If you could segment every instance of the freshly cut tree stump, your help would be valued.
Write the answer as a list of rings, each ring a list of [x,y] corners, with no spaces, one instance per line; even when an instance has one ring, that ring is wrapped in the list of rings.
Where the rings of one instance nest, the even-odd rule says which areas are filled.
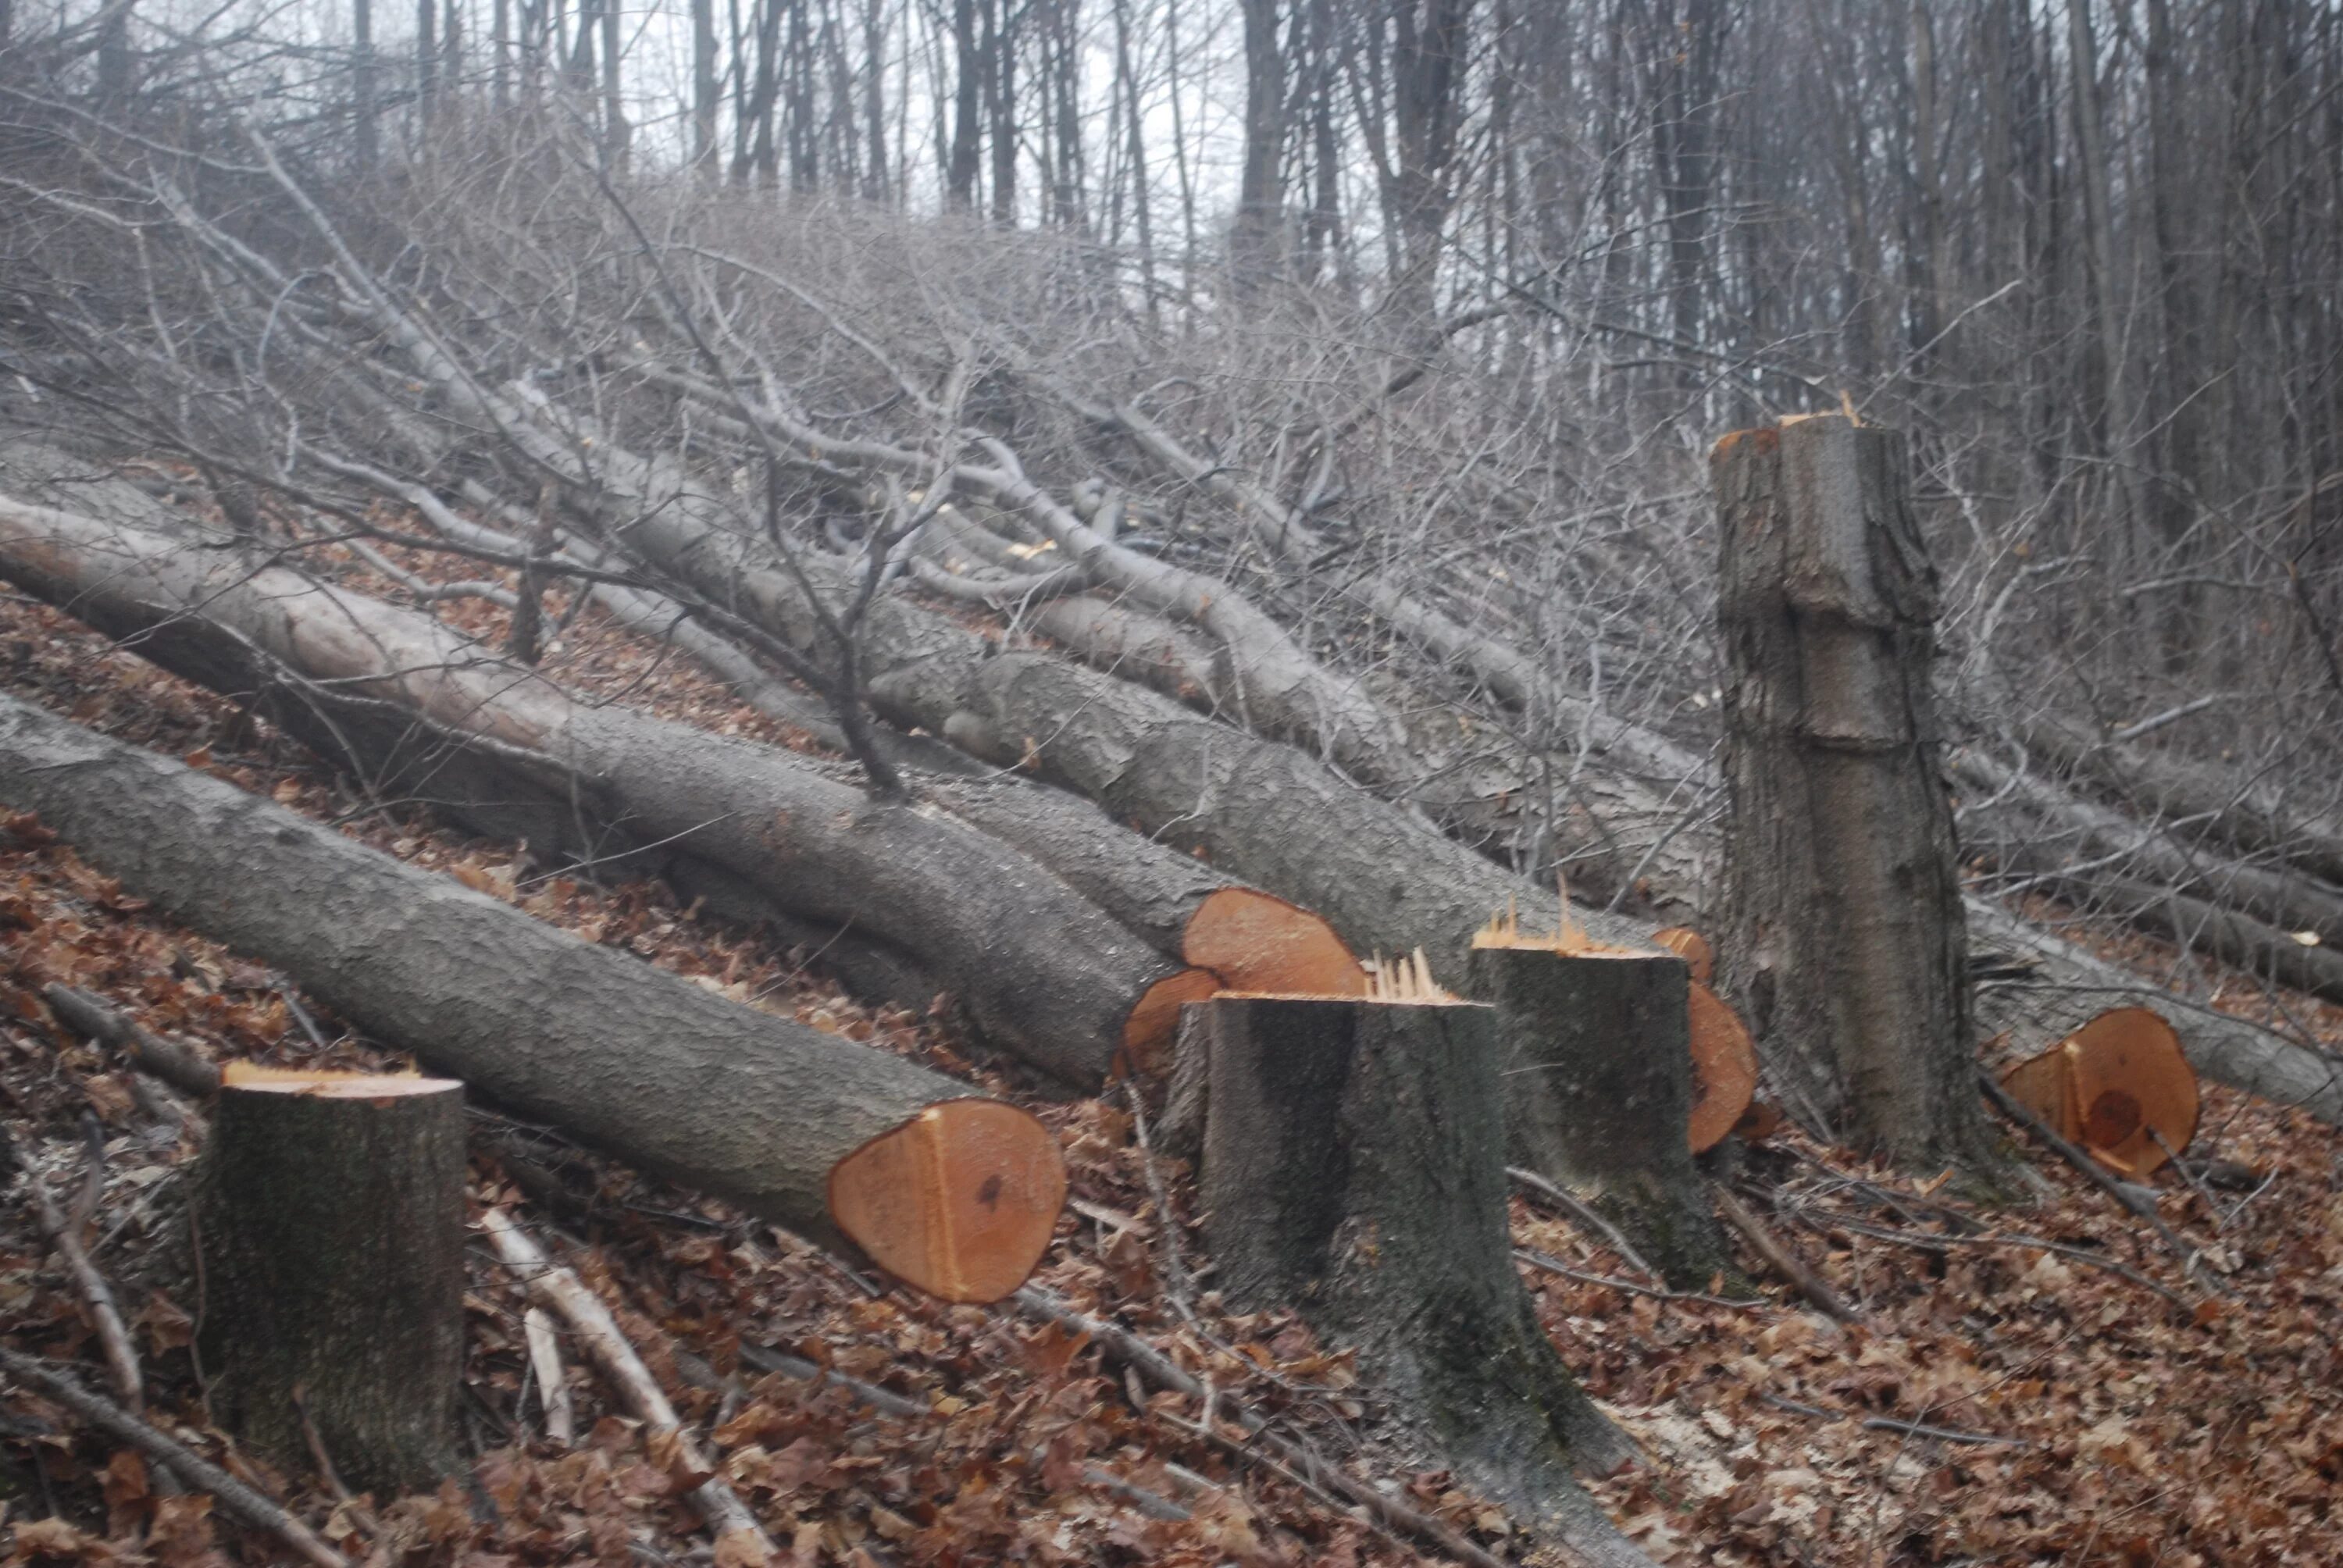
[[[1573,1191],[1617,1225],[1674,1288],[1700,1290],[1731,1264],[1688,1141],[1694,1088],[1689,965],[1675,955],[1601,951],[1567,952],[1537,945],[1477,947],[1472,956],[1473,991],[1495,1003],[1510,1159]]]
[[[1726,653],[1723,769],[1728,787],[1725,916],[1718,943],[1724,993],[1743,1009],[1788,1108],[1815,1131],[1932,1174],[1952,1163],[1981,1177],[2002,1161],[1975,1090],[1976,1040],[1954,823],[1932,689],[1937,583],[1907,497],[1902,438],[1841,416],[1821,416],[1725,436],[1711,457],[1720,518],[1719,624]]]
[[[305,1417],[334,1467],[352,1487],[386,1496],[434,1484],[455,1462],[454,1412],[464,1352],[466,1123],[461,1083],[416,1076],[276,1072],[231,1066],[225,1073],[196,1186],[192,1238],[201,1264],[200,1349],[206,1372],[216,1375],[213,1408],[228,1427],[279,1465],[306,1472],[313,1463]]]
[[[1533,1517],[1576,1517],[1587,1503],[1568,1477],[1572,1464],[1606,1471],[1630,1450],[1624,1439],[1588,1402],[1543,1332],[1512,1261],[1494,1010],[1474,1002],[1222,996],[1188,1009],[1206,1081],[1200,1179],[1206,1234],[1223,1298],[1238,1311],[1293,1307],[1332,1344],[1357,1347],[1364,1376],[1386,1394],[1408,1439],[1506,1504]]]

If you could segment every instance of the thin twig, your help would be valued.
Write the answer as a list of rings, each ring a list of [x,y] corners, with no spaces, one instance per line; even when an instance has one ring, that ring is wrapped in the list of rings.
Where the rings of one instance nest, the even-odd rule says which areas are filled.
[[[2203,1261],[2200,1252],[2179,1237],[2156,1211],[2152,1201],[2138,1198],[2106,1172],[2095,1160],[2050,1128],[2026,1106],[2014,1097],[1989,1073],[1979,1068],[1978,1078],[1989,1099],[2010,1119],[2024,1127],[2122,1207],[2151,1227],[2182,1263],[2185,1272],[2218,1296],[2231,1293]]]
[[[27,1171],[25,1178],[37,1223],[65,1264],[87,1308],[104,1352],[117,1395],[134,1416],[143,1409],[143,1378],[135,1349],[110,1287],[90,1260],[79,1239],[78,1229],[57,1207],[36,1171]]]
[[[1866,1417],[1858,1423],[1864,1430],[1891,1432],[1950,1442],[1978,1445],[2034,1446],[2033,1439],[1980,1432],[1888,1417]],[[1779,1409],[1816,1419],[1832,1420],[1850,1419],[1847,1414],[1768,1393],[1761,1395],[1764,1402]]]
[[[1721,1184],[1712,1184],[1717,1211],[1744,1236],[1768,1264],[1786,1279],[1816,1308],[1840,1322],[1855,1323],[1865,1321],[1863,1314],[1845,1302],[1814,1271],[1806,1265],[1731,1191]]]
[[[1774,1304],[1762,1299],[1739,1300],[1701,1293],[1677,1292],[1577,1270],[1536,1249],[1514,1248],[1513,1256],[1542,1271],[1577,1282],[1606,1287],[1658,1300],[1725,1307],[1738,1310],[1765,1310]]]
[[[1523,1168],[1507,1167],[1509,1179],[1554,1203],[1585,1225],[1598,1231],[1626,1262],[1654,1282],[1664,1287],[1664,1277],[1634,1249],[1621,1231],[1596,1211],[1557,1184],[1536,1172]]]
[[[229,1513],[248,1525],[270,1533],[317,1568],[351,1568],[347,1560],[284,1509],[141,1419],[83,1388],[75,1379],[25,1353],[0,1345],[0,1369],[107,1434],[139,1450],[194,1486],[217,1498]]]

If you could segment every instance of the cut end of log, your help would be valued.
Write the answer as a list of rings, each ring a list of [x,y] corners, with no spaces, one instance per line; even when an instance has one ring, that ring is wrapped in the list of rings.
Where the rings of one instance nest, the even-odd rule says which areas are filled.
[[[1182,1004],[1209,999],[1223,989],[1221,977],[1209,969],[1198,967],[1182,970],[1151,985],[1125,1020],[1121,1060],[1125,1070],[1152,1075],[1167,1068]]]
[[[1213,972],[1226,990],[1246,992],[1359,997],[1368,992],[1366,970],[1329,923],[1321,917],[1276,896],[1248,888],[1230,887],[1214,891],[1196,909],[1182,936],[1185,961]]]
[[[2200,1111],[2197,1081],[2170,1025],[2156,1012],[2143,1008],[2121,1008],[2101,1013],[2057,1045],[2012,1069],[2001,1079],[2005,1088],[2052,1129],[2121,1175],[2137,1178],[2152,1173],[2192,1140]]]
[[[1694,1079],[1694,1100],[1687,1131],[1689,1148],[1695,1154],[1714,1147],[1731,1132],[1751,1104],[1759,1072],[1755,1045],[1744,1021],[1704,984],[1695,980],[1690,986],[1689,1033]]]
[[[1660,946],[1685,960],[1690,969],[1692,980],[1705,985],[1711,980],[1714,968],[1714,951],[1709,942],[1697,931],[1688,927],[1672,927],[1660,930],[1654,934],[1654,940]]]
[[[828,1177],[830,1210],[840,1229],[878,1265],[908,1284],[950,1302],[990,1302],[1011,1293],[1025,1282],[1050,1243],[1068,1191],[1063,1158],[1056,1140],[1039,1121],[1013,1105],[970,1098],[929,1106],[910,1121],[866,1143],[839,1161]]]
[[[457,1080],[425,1078],[413,1073],[371,1074],[359,1072],[277,1068],[247,1062],[235,1062],[222,1069],[222,1089],[327,1099],[372,1100],[460,1091],[464,1085]]]

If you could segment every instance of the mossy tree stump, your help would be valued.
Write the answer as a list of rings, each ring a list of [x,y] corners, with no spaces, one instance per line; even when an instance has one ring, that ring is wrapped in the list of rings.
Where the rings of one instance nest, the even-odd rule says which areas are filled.
[[[290,1471],[308,1472],[315,1462],[304,1415],[334,1468],[351,1487],[383,1497],[435,1484],[454,1462],[454,1410],[463,1359],[466,1131],[460,1083],[418,1077],[254,1072],[231,1069],[222,1087],[197,1184],[194,1237],[202,1267],[201,1352],[219,1419],[264,1456]]]
[[[1206,1235],[1223,1299],[1238,1311],[1293,1307],[1332,1344],[1356,1347],[1363,1374],[1385,1395],[1410,1438],[1497,1499],[1533,1516],[1582,1515],[1588,1503],[1568,1478],[1571,1465],[1607,1470],[1627,1452],[1624,1440],[1586,1399],[1540,1327],[1512,1260],[1493,1010],[1477,1004],[1226,995],[1190,1007],[1187,1048],[1204,1051],[1200,1181]]]
[[[1621,951],[1563,952],[1549,947],[1476,947],[1472,955],[1473,989],[1494,1003],[1508,1145],[1513,1161],[1571,1191],[1612,1221],[1674,1288],[1699,1290],[1730,1268],[1729,1257],[1693,1160],[1687,1134],[1694,1092],[1688,964],[1673,955]]]

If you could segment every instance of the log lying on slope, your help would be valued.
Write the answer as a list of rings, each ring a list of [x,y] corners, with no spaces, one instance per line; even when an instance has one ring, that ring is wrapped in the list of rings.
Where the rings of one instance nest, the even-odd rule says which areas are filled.
[[[992,1300],[1021,1284],[1048,1243],[1064,1193],[1063,1161],[1046,1129],[1011,1106],[968,1095],[964,1086],[873,1049],[755,1012],[620,952],[586,943],[444,877],[411,868],[231,785],[0,696],[0,802],[35,814],[89,861],[176,920],[282,971],[367,1034],[473,1086],[506,1107],[559,1126],[637,1164],[824,1239],[850,1241],[909,1282],[952,1299]],[[910,1145],[892,1192],[877,1198],[856,1185],[874,1150]],[[868,1228],[874,1212],[894,1229]]]
[[[1179,1002],[1212,990],[1212,979],[1165,959],[1034,861],[995,839],[940,813],[877,801],[787,752],[572,699],[535,672],[498,658],[428,617],[168,536],[0,500],[0,573],[136,648],[147,658],[220,692],[252,700],[320,753],[440,805],[479,830],[609,861],[650,846],[639,861],[727,911],[751,919],[774,910],[881,938],[925,965],[960,997],[986,1035],[1071,1084],[1097,1083],[1118,1053],[1170,1035]]]
[[[864,641],[873,706],[897,723],[922,727],[997,763],[1025,766],[1098,802],[1117,819],[1325,917],[1355,952],[1427,950],[1436,972],[1461,975],[1471,932],[1513,899],[1525,923],[1558,927],[1561,902],[1293,748],[1216,723],[1155,692],[1041,652],[1004,652],[972,630],[895,595],[873,601]],[[2329,1058],[2243,1020],[2194,1006],[2026,923],[1987,900],[1966,900],[1974,950],[2007,974],[1976,1000],[1980,1036],[2006,1033],[2044,1048],[2109,1007],[2145,1005],[2172,1022],[2198,1070],[2219,1081],[2343,1122],[2343,1077]],[[663,532],[627,536],[695,585],[729,585],[727,602],[800,648],[819,647],[820,629],[797,582],[725,522],[720,507],[674,465],[636,466],[627,475],[648,489],[604,489],[593,503],[613,521],[656,516]],[[1654,856],[1647,873],[1686,906],[1698,908],[1705,835],[1684,832],[1682,853]],[[1652,935],[1646,922],[1582,912],[1594,940],[1633,947]],[[840,567],[814,557],[802,562],[818,592],[848,592]],[[1664,817],[1666,806],[1635,779],[1611,781],[1643,811]]]

